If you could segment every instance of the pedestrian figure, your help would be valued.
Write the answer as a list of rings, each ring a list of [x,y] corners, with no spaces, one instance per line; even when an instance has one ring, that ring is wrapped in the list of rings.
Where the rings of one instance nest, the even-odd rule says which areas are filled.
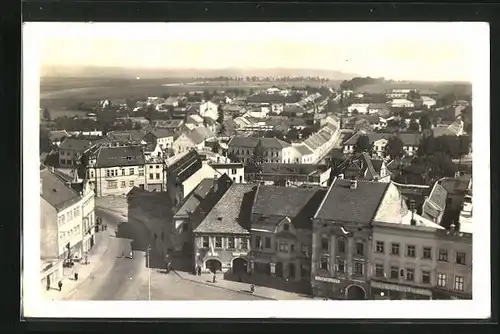
[[[197,272],[198,276],[201,276],[201,266],[198,266],[197,268]]]
[[[216,281],[216,276],[214,272],[213,277],[213,283],[217,282]]]
[[[78,273],[76,272],[75,271],[74,276],[75,281],[78,281]]]
[[[63,290],[62,289],[62,285],[63,285],[62,281],[59,281],[58,283],[59,291]]]
[[[85,263],[87,266],[88,262],[88,256],[89,255],[85,254]]]

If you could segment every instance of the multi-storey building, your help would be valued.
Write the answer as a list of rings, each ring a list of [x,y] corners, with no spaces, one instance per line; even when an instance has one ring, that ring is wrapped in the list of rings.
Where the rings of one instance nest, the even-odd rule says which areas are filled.
[[[244,273],[248,272],[248,254],[250,250],[250,236],[251,212],[254,196],[257,186],[254,184],[246,184],[234,183],[231,186],[208,214],[194,230],[194,260],[195,268],[201,268],[202,271],[221,272],[225,272],[230,271],[235,274]]]
[[[138,187],[145,190],[145,163],[144,154],[140,146],[108,147],[102,146],[89,155],[87,170],[87,177],[90,183],[95,186],[96,196],[119,195],[127,195],[133,187]]]
[[[145,159],[144,171],[145,173],[145,190],[154,192],[159,191],[159,192],[166,191],[166,171],[163,157],[147,156]]]
[[[399,212],[405,208],[404,201],[395,201],[401,197],[396,187],[390,183],[374,182],[368,182],[353,180],[335,179],[330,186],[314,217],[312,245],[312,288],[315,295],[341,299],[365,299],[369,297],[370,290],[369,281],[370,277],[369,269],[370,251],[373,246],[371,221],[378,220],[383,216],[399,215]]]
[[[276,138],[259,138],[251,137],[235,136],[228,143],[229,148],[228,150],[228,154],[234,156],[237,161],[246,162],[254,158],[256,149],[259,151],[261,162],[269,162],[278,163],[283,160],[283,149],[292,145]]]
[[[43,288],[48,289],[54,286],[63,274],[63,262],[75,258],[80,259],[95,243],[95,234],[94,193],[87,183],[72,186],[70,182],[67,182],[46,168],[42,168],[40,172],[40,196],[41,214],[40,221],[41,227],[40,234],[40,254],[42,263],[41,278]]]
[[[86,153],[96,145],[96,141],[84,138],[76,138],[68,137],[61,142],[58,149],[59,155],[59,166],[63,168],[68,167],[74,167],[80,164],[82,156]]]
[[[276,277],[291,281],[306,281],[309,286],[310,274],[312,239],[312,218],[326,191],[320,188],[296,188],[259,185],[256,192],[252,212],[252,225],[251,229],[252,237],[251,267],[254,274]]]

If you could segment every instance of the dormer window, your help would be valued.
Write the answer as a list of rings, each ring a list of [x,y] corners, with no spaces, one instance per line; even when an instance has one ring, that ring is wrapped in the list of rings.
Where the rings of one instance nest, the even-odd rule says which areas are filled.
[[[285,231],[289,231],[289,227],[290,228],[288,223],[285,223],[283,226],[283,230]]]

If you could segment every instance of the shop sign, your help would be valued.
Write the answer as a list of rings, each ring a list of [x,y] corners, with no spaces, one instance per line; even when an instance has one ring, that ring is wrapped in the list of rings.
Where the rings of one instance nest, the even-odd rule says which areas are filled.
[[[432,295],[431,291],[424,289],[415,288],[407,286],[403,286],[394,284],[390,284],[372,281],[371,283],[371,287],[374,288],[386,290],[396,291],[406,293],[410,293],[429,296],[433,296]]]
[[[340,280],[335,278],[323,277],[319,276],[315,276],[315,280],[329,283],[338,284],[340,283]]]

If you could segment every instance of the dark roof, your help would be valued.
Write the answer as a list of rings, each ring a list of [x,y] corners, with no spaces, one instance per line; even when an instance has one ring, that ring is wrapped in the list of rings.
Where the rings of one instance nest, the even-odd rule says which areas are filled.
[[[345,141],[343,145],[356,145],[357,139],[361,136],[368,136],[371,145],[372,143],[383,138],[388,139],[395,134],[386,133],[358,132]],[[404,145],[408,145],[417,146],[419,143],[421,138],[421,134],[417,133],[399,133],[396,135],[400,138]]]
[[[261,138],[261,143],[264,148],[273,149],[280,149],[291,146],[290,145],[290,144],[283,141],[279,139],[275,138]]]
[[[371,159],[371,162],[374,168],[378,175],[379,174],[380,174],[381,169],[383,164],[383,160],[373,159]]]
[[[234,136],[229,142],[228,145],[230,147],[242,147],[255,148],[259,142],[259,138],[253,137]],[[272,149],[274,148],[279,149],[291,146],[290,144],[276,138],[260,138],[261,144],[264,148]]]
[[[40,171],[40,176],[42,184],[42,192],[41,197],[46,201],[58,211],[60,211],[78,202],[81,198],[78,193],[74,190],[61,178],[56,175],[45,168]]]
[[[182,157],[169,167],[170,172],[176,174],[176,182],[180,184],[184,182],[194,174],[200,169],[202,168],[203,164],[202,160],[199,154],[194,150],[193,150],[188,153]]]
[[[243,168],[245,164],[238,162],[234,163],[211,163],[210,166],[215,169],[222,169],[239,168]]]
[[[127,146],[125,147],[101,147],[97,154],[96,163],[96,167],[104,167],[127,166],[132,166],[143,165],[145,161],[144,159],[144,155],[140,146]]]
[[[293,147],[302,155],[305,155],[313,153],[314,152],[305,145],[303,144],[299,145]]]
[[[328,191],[325,199],[317,213],[315,218],[343,222],[370,223],[374,217],[390,183],[357,181],[357,189],[350,189],[350,180],[336,179]]]
[[[176,128],[180,126],[182,122],[182,120],[155,120],[153,123],[155,128]]]
[[[461,176],[463,177],[455,178],[444,178],[439,181],[439,184],[444,187],[448,194],[455,193],[463,193],[467,191],[471,177],[469,176]]]
[[[198,227],[193,231],[196,233],[220,233],[243,234],[248,234],[250,227],[252,206],[257,186],[254,184],[248,184],[234,183],[227,191],[212,209]]]
[[[175,217],[187,216],[195,212],[198,206],[206,197],[212,189],[216,180],[212,178],[206,178],[201,181],[198,185],[184,201],[184,202],[177,212],[175,213]]]
[[[93,142],[92,141],[87,139],[71,138],[65,138],[58,148],[61,150],[71,150],[80,152],[84,152],[93,146]]]
[[[247,103],[283,103],[288,99],[284,96],[275,94],[258,94],[250,96],[246,99]],[[289,103],[293,103],[298,102],[298,98],[297,101],[290,102],[286,101]],[[288,100],[290,101],[289,97]]]
[[[261,163],[262,173],[276,174],[299,175],[309,175],[321,173],[325,172],[329,168],[327,165],[315,164],[297,164],[293,163],[289,164],[279,163]]]
[[[304,228],[309,229],[312,227],[311,220],[320,204],[326,192],[326,189],[316,188],[301,188],[260,185],[257,191],[252,211],[253,214],[269,217],[273,216],[288,217],[296,228]],[[270,220],[275,224],[279,221]]]
[[[174,134],[172,130],[168,128],[154,128],[148,131],[148,135],[149,133],[153,135],[157,138],[161,138],[172,137],[174,136]]]

